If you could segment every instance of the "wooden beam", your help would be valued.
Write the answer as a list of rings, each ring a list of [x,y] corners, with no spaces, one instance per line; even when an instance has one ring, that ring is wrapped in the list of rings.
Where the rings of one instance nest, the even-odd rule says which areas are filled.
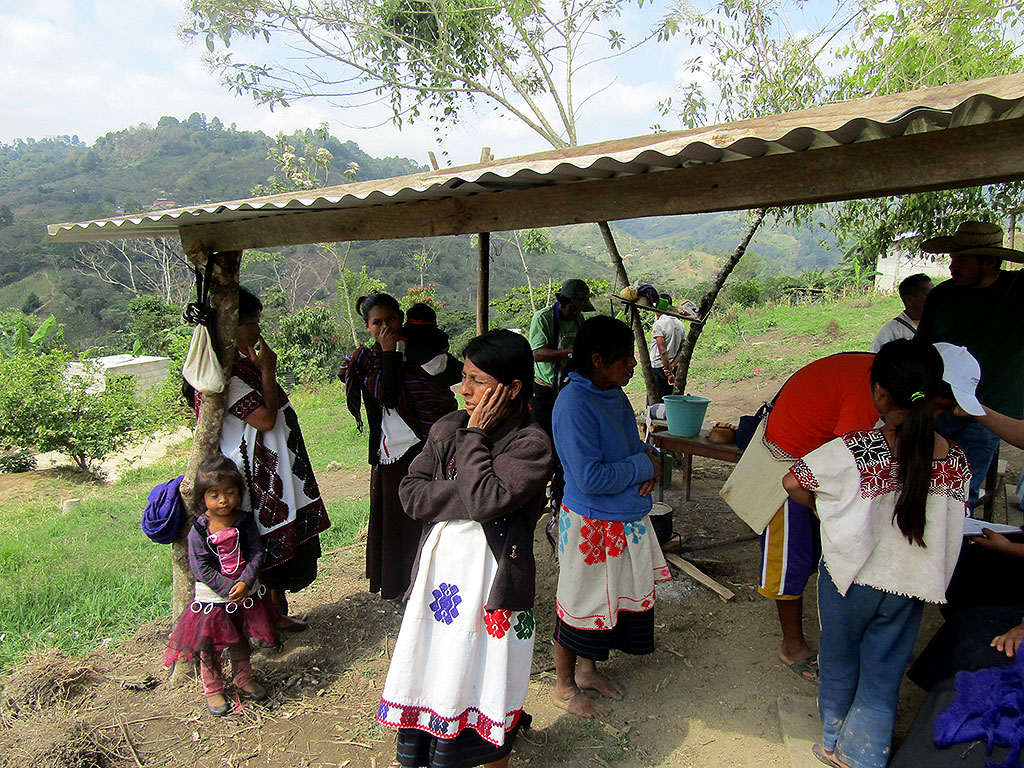
[[[409,238],[500,231],[652,216],[731,210],[875,197],[1024,179],[1024,117],[943,130],[941,141],[931,132],[727,162],[566,184],[366,208],[253,214],[253,218],[213,224],[181,226],[181,236],[187,250],[200,241],[215,251],[319,242]]]
[[[736,595],[733,592],[702,572],[695,566],[691,563],[677,555],[672,553],[662,552],[666,561],[680,570],[684,573],[716,593],[724,601],[732,601]]]
[[[490,232],[480,232],[478,236],[478,276],[477,299],[477,334],[481,335],[487,332],[489,325],[489,282]]]

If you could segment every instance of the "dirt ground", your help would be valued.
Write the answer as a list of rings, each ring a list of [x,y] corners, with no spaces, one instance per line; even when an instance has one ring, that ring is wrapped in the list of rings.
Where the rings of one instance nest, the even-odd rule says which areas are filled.
[[[41,768],[126,768],[132,766],[272,767],[341,766],[383,768],[394,763],[394,733],[375,725],[374,717],[402,613],[366,591],[361,543],[325,555],[318,582],[292,599],[295,611],[309,620],[308,631],[290,636],[282,649],[254,653],[254,669],[271,694],[265,705],[247,705],[226,719],[209,717],[195,680],[172,686],[160,662],[171,620],[145,624],[128,642],[73,660],[52,653],[32,660],[6,679],[0,700],[0,765]],[[512,765],[691,768],[707,766],[789,766],[775,703],[780,694],[813,696],[817,689],[785,668],[777,659],[779,637],[774,605],[756,594],[759,555],[756,541],[687,552],[684,556],[737,594],[729,604],[679,572],[658,588],[655,653],[645,657],[613,656],[603,669],[627,689],[623,702],[608,702],[608,716],[587,722],[558,711],[549,701],[554,682],[551,636],[557,566],[541,533],[538,537],[537,641],[527,707],[535,726],[517,744]],[[731,467],[716,461],[696,459],[692,502],[684,502],[680,483],[667,491],[665,500],[674,507],[674,529],[685,536],[684,549],[749,533],[716,495]],[[732,422],[775,392],[770,382],[759,391],[727,385],[703,392],[715,400],[709,418]],[[358,494],[366,476],[345,477],[330,471],[322,478],[326,496]],[[905,728],[923,696],[905,681],[900,727]],[[806,624],[813,646],[817,623],[812,584],[806,602]],[[935,612],[928,612],[921,638],[927,639],[937,624]],[[1020,455],[1013,456],[1013,472],[1020,470]]]

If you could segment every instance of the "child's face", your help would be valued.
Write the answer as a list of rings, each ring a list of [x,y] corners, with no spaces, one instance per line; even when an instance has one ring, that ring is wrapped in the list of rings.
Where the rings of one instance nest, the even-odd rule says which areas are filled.
[[[214,517],[227,517],[232,515],[240,502],[240,493],[238,488],[232,481],[228,480],[208,488],[204,494],[204,501],[208,515]]]
[[[375,341],[379,341],[381,332],[387,329],[391,330],[394,336],[400,336],[402,325],[402,314],[389,307],[378,305],[370,310],[367,319],[366,326]]]

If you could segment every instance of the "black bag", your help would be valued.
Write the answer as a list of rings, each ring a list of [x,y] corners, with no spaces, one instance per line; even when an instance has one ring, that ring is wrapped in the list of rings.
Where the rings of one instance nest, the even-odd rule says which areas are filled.
[[[774,401],[773,399],[772,403],[764,402],[754,415],[744,415],[740,417],[736,430],[736,445],[741,449],[746,449],[750,442],[761,421],[770,413]]]

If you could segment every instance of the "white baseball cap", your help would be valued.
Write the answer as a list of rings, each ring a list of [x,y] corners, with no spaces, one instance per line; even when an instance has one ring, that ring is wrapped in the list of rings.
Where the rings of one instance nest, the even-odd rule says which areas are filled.
[[[958,405],[967,413],[974,416],[984,416],[986,412],[976,396],[976,391],[981,375],[980,365],[966,348],[944,342],[937,342],[934,346],[942,358],[944,367],[943,380],[949,384]]]

